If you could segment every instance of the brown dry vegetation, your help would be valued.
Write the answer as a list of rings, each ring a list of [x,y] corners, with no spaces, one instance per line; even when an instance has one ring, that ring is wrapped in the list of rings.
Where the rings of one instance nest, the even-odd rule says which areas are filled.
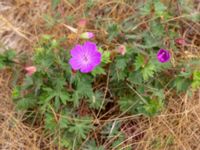
[[[124,143],[134,145],[137,150],[153,150],[157,149],[162,150],[200,150],[200,91],[197,91],[191,98],[187,93],[184,95],[174,95],[168,91],[167,107],[159,116],[152,118],[141,118],[137,116],[131,116],[128,118],[124,118],[124,120],[129,120],[130,123],[126,124],[122,130],[127,134],[128,140],[120,144],[124,145]],[[47,30],[44,26],[44,21],[42,15],[45,13],[50,13],[50,8],[51,6],[49,0],[0,0],[0,40],[1,50],[5,47],[10,47],[16,49],[19,53],[24,52],[30,52],[33,50],[33,46],[41,35],[45,33],[52,34],[56,37],[60,37],[69,33],[69,31],[64,24],[58,24],[50,30]],[[0,149],[5,150],[22,150],[57,149],[53,145],[52,140],[43,134],[43,127],[37,127],[28,125],[23,122],[23,112],[16,112],[11,99],[11,91],[10,80],[12,75],[8,70],[0,72]],[[199,50],[200,24],[195,24],[181,20],[179,21],[183,21],[184,31],[179,31],[193,44],[181,49],[185,52],[179,57],[183,57],[186,59],[189,57],[198,57],[200,54]],[[100,14],[102,9],[109,5],[113,5],[113,11],[107,14],[117,21],[119,21],[135,11],[122,2],[115,3],[114,1],[101,1],[100,3],[98,8],[94,9],[92,13],[96,14]],[[63,0],[58,10],[60,11],[63,16],[70,14],[75,14],[76,18],[74,19],[79,19],[83,6],[85,5],[84,0],[79,0],[76,6],[70,4],[67,0]],[[99,33],[99,38],[104,35],[100,34],[105,32],[102,28],[102,31],[93,31]],[[88,29],[92,31],[92,25],[88,24]],[[200,4],[197,4],[197,10],[200,11]],[[120,4],[120,9],[116,7]]]

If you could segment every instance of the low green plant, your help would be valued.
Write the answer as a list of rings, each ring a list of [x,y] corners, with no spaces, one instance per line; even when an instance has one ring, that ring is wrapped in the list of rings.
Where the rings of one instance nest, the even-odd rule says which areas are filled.
[[[5,52],[1,54],[0,55],[0,69],[2,69],[6,67],[7,66],[12,66],[15,62],[14,63],[14,59],[16,56],[16,52],[14,50],[10,49],[6,50],[5,51]]]
[[[197,90],[200,86],[200,81],[199,60],[190,59],[186,62],[181,60],[175,55],[180,52],[173,39],[179,35],[176,31],[179,27],[177,22],[166,23],[173,17],[173,10],[169,9],[165,4],[157,0],[148,0],[147,3],[141,5],[136,17],[129,17],[120,23],[113,21],[97,24],[97,31],[100,25],[105,26],[106,36],[109,46],[105,46],[105,43],[99,41],[98,45],[98,50],[101,54],[101,63],[90,73],[83,73],[73,70],[69,64],[71,45],[66,50],[62,45],[69,39],[63,38],[55,38],[50,35],[43,35],[35,46],[35,50],[31,62],[37,70],[32,75],[25,74],[24,68],[17,70],[21,76],[15,82],[12,95],[17,109],[25,111],[26,121],[35,123],[42,122],[45,128],[45,133],[51,134],[54,139],[55,143],[69,149],[79,149],[81,148],[95,150],[112,149],[121,148],[123,141],[126,140],[125,134],[121,131],[121,123],[116,119],[130,115],[140,115],[144,117],[153,117],[159,114],[164,109],[167,104],[165,100],[167,97],[166,93],[169,89],[178,94],[192,90]],[[23,62],[19,59],[16,64],[15,57],[16,55],[14,51],[9,50],[0,55],[0,68],[11,67],[22,67]],[[162,48],[169,49],[170,60],[163,62],[159,61],[157,53]],[[48,15],[43,18],[45,18],[48,28],[54,26],[60,20]],[[52,9],[55,11],[61,0],[52,0]],[[88,1],[86,7],[87,11],[91,10],[95,1]],[[141,23],[140,17],[145,18],[151,18],[141,27],[137,25]],[[124,51],[120,52],[119,48],[119,43],[124,46]],[[107,113],[114,108],[113,114]],[[117,116],[112,120],[108,119]],[[131,150],[131,146],[126,148]],[[103,121],[104,127],[101,126]]]

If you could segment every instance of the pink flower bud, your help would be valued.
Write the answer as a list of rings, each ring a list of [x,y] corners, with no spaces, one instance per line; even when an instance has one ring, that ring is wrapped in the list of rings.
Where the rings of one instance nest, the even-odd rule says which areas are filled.
[[[77,23],[78,26],[83,28],[84,27],[85,27],[87,22],[86,19],[82,19],[78,21],[80,22]]]
[[[25,70],[28,76],[30,76],[36,72],[37,70],[35,66],[29,66],[25,68]]]
[[[117,52],[121,54],[121,55],[125,55],[126,51],[126,47],[124,45],[120,45],[117,50]]]
[[[91,32],[85,32],[81,34],[80,37],[80,38],[85,39],[90,39],[94,37],[94,34]]]
[[[175,38],[175,43],[179,45],[183,45],[182,46],[186,45],[186,42],[184,38],[177,38],[176,40]]]

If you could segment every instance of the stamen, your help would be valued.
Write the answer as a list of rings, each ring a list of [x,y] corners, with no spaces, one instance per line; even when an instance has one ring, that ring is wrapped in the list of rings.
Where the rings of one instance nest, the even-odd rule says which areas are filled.
[[[83,58],[84,61],[87,62],[88,62],[88,60],[87,56],[84,55]]]

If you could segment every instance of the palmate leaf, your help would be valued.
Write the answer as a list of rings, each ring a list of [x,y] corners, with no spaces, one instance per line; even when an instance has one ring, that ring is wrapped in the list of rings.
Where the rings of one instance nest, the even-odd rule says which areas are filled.
[[[59,126],[61,129],[65,128],[66,129],[67,128],[69,123],[67,118],[65,117],[67,116],[61,116],[59,120]]]
[[[104,97],[103,93],[99,92],[101,91],[96,91],[92,97],[88,100],[89,102],[89,107],[94,109],[98,109],[101,108],[102,101],[103,99],[103,95]]]
[[[15,59],[16,55],[16,51],[12,49],[9,49],[5,51],[5,54],[4,54],[7,60],[12,61],[14,57]]]
[[[79,81],[77,85],[77,91],[79,95],[79,96],[84,97],[91,97],[93,95],[93,91],[91,83],[87,80],[83,78],[80,80]]]
[[[70,96],[68,92],[66,91],[59,91],[49,88],[45,88],[46,92],[43,93],[40,97],[40,104],[42,104],[44,106],[48,106],[48,104],[52,99],[54,106],[55,110],[58,111],[61,105],[61,103],[65,105],[67,104],[67,101],[70,101]],[[49,89],[48,91],[46,90]]]
[[[197,70],[193,72],[193,80],[196,81],[200,81],[200,71]]]
[[[78,117],[80,118],[75,118],[73,123],[71,124],[69,128],[69,132],[73,133],[78,139],[86,139],[87,135],[90,131],[92,128],[92,120],[90,118],[86,117],[80,117],[82,118]]]
[[[2,69],[6,66],[5,65],[4,63],[0,61],[0,69]]]
[[[116,65],[115,63],[116,68],[120,69],[122,71],[126,68],[127,64],[127,60],[123,58],[120,58],[116,60]]]
[[[108,40],[111,41],[119,35],[120,31],[120,29],[118,25],[113,23],[113,24],[108,25],[107,32],[108,30],[108,36],[109,34]]]
[[[96,140],[91,139],[93,140],[88,141],[85,145],[83,149],[84,150],[105,150],[103,146],[97,146],[96,142],[94,141]]]
[[[108,51],[103,51],[102,54],[102,63],[106,64],[111,62],[110,57],[110,52]]]
[[[49,88],[45,87],[47,88],[43,88],[43,91],[42,89],[41,93],[39,97],[39,102],[37,103],[41,106],[40,107],[42,113],[46,112],[46,111],[49,106],[51,100],[56,97],[56,95],[53,89]]]
[[[63,135],[61,137],[59,143],[60,141],[61,146],[67,148],[67,150],[71,150],[75,149],[78,145],[76,145],[78,144],[74,145],[75,141],[75,137],[70,133],[65,130],[65,133],[63,130]]]
[[[150,30],[149,30],[142,33],[143,42],[144,40],[143,44],[138,44],[137,42],[137,47],[149,50],[150,49],[155,48],[153,47],[158,47],[162,46],[162,40],[165,34],[164,26],[158,21],[154,21],[149,23],[150,25]]]
[[[15,58],[16,54],[16,52],[14,50],[10,49],[9,49],[4,52],[5,53],[0,54],[0,69],[2,69],[7,66],[9,66],[13,64],[13,59]]]
[[[50,50],[52,49],[46,49],[45,51],[39,52],[34,55],[34,61],[38,66],[38,71],[44,72],[45,69],[50,67],[54,62],[55,57],[52,51]]]
[[[87,0],[86,7],[88,9],[92,8],[95,4],[95,0]]]
[[[156,68],[155,66],[151,61],[151,60],[147,63],[145,63],[145,59],[144,56],[140,55],[139,54],[136,58],[134,65],[135,65],[136,70],[140,71],[143,77],[144,81],[146,81],[150,78],[153,77],[154,73],[156,72]]]
[[[113,70],[111,74],[113,80],[122,81],[126,78],[128,74],[128,70],[126,68],[128,65],[128,61],[130,60],[122,57],[118,57],[115,61],[111,67],[111,70]]]
[[[145,59],[143,55],[138,55],[135,60],[134,66],[135,64],[135,69],[137,70],[144,67],[145,63]]]
[[[192,88],[194,89],[198,89],[200,86],[200,81],[193,81],[192,84]]]
[[[141,7],[140,11],[142,15],[150,15],[153,10],[154,10],[156,16],[167,18],[168,17],[167,8],[160,0],[147,0],[143,6],[144,7]]]
[[[33,83],[33,78],[30,76],[26,76],[24,80],[24,82],[22,86],[22,90],[25,90],[29,88],[33,85],[34,81]]]
[[[174,82],[173,85],[176,89],[178,93],[179,92],[186,92],[191,84],[191,80],[187,78],[183,77],[177,77]]]
[[[146,81],[150,78],[153,77],[156,70],[155,66],[153,65],[155,64],[147,64],[142,70],[143,79]]]
[[[146,102],[148,103],[144,103],[137,107],[138,114],[139,113],[140,113],[146,116],[150,116],[151,117],[156,115],[157,114],[163,109],[164,105],[163,100],[159,99],[154,99],[146,98]]]
[[[123,96],[125,97],[121,97],[118,102],[120,109],[122,112],[125,112],[133,114],[136,113],[135,108],[137,107],[138,103],[140,100],[138,97],[128,96]]]
[[[140,9],[140,11],[142,15],[149,15],[151,12],[153,4],[152,6],[152,0],[147,0],[144,4]]]
[[[116,73],[117,81],[123,81],[127,76],[127,72],[125,71],[123,71],[116,69]]]
[[[45,129],[47,129],[53,133],[54,133],[57,128],[57,123],[53,114],[47,113],[45,113]]]
[[[12,95],[13,101],[18,100],[16,99],[20,98],[21,94],[21,90],[20,86],[15,86],[12,92]]]
[[[60,2],[60,0],[51,0],[52,8],[53,9],[55,9],[58,5]]]
[[[159,41],[157,40],[161,38],[164,37],[165,33],[165,30],[163,25],[159,22],[153,21],[155,22],[151,22],[150,26],[152,34],[154,35],[154,42],[156,43]],[[150,35],[149,38],[152,38]],[[160,40],[159,43],[161,42]],[[148,38],[147,36],[146,38]]]
[[[65,83],[66,79],[63,75],[59,74],[58,75],[55,73],[53,73],[57,76],[51,79],[53,81],[51,81],[53,85],[54,89],[58,90],[56,91],[61,91],[62,88],[63,90],[63,88],[66,83],[66,81]]]
[[[167,7],[159,0],[154,0],[154,6],[155,12],[157,16],[163,16],[166,12]]]
[[[76,109],[79,105],[80,99],[81,98],[76,90],[72,95],[72,99],[69,100],[73,103],[73,105]]]
[[[131,83],[136,84],[142,84],[143,80],[143,78],[140,70],[136,70],[138,71],[130,72],[129,75],[128,79]]]
[[[70,96],[68,92],[67,91],[63,91],[59,93],[59,97],[62,103],[66,105],[66,103],[70,98]]]
[[[100,66],[96,67],[92,72],[92,74],[94,77],[98,75],[103,75],[101,74],[105,75],[106,74],[105,69]]]
[[[200,71],[197,70],[193,72],[193,76],[192,87],[194,89],[196,89],[200,87]]]
[[[155,33],[148,32],[144,32],[142,35],[144,42],[142,45],[137,44],[137,47],[145,49],[153,49],[151,48],[159,46],[160,42],[161,41],[156,40],[159,38],[155,36],[153,36],[151,35]]]
[[[18,100],[16,104],[17,104],[17,107],[16,105],[17,109],[24,110],[31,109],[29,108],[34,108],[37,104],[37,98],[32,95],[27,95],[27,96]]]
[[[66,137],[62,137],[60,140],[60,144],[63,145],[61,146],[67,148],[72,149],[73,145],[72,144],[73,142],[68,140]]]

